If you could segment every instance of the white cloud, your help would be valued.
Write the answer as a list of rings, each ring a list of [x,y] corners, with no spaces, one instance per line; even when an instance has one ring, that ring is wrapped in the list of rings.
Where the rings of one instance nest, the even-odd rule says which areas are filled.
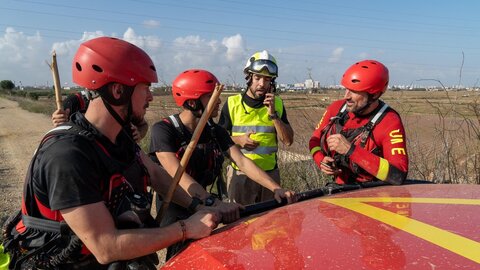
[[[329,59],[328,60],[329,63],[338,63],[341,58],[343,54],[344,50],[344,48],[343,47],[339,47],[334,49]]]
[[[358,57],[358,58],[364,60],[362,59],[367,59],[368,58],[368,54],[365,52],[363,52],[359,54]]]
[[[127,28],[123,34],[115,34],[98,31],[85,32],[77,38],[54,42],[42,38],[41,34],[28,35],[9,27],[0,38],[0,80],[7,79],[17,82],[21,80],[23,85],[52,85],[52,75],[45,61],[51,62],[51,51],[56,50],[61,83],[64,84],[73,85],[71,75],[72,59],[80,44],[88,40],[101,36],[117,36],[142,48],[150,55],[156,66],[159,78],[169,84],[183,70],[193,68],[201,68],[209,70],[221,80],[236,80],[242,83],[242,71],[243,63],[246,58],[245,42],[242,36],[238,34],[217,39],[207,39],[198,35],[178,37],[166,47],[158,36],[143,36],[136,33],[133,28]]]
[[[152,19],[151,20],[147,20],[143,21],[143,25],[147,28],[158,28],[160,26],[160,22]]]
[[[123,35],[122,39],[136,45],[137,46],[148,51],[155,51],[159,49],[162,45],[161,39],[155,36],[141,36],[137,35],[133,29],[129,27],[125,32]]]
[[[27,80],[23,78],[28,74],[30,82],[42,84],[49,80],[51,81],[51,74],[49,78],[49,69],[44,60],[50,59],[50,51],[48,46],[37,31],[34,35],[28,35],[18,31],[11,27],[6,27],[4,34],[0,38],[0,59],[2,59],[0,66],[0,80],[8,79],[16,82],[23,81],[22,85],[25,85]]]
[[[218,54],[221,49],[219,42],[215,40],[208,41],[204,39],[197,35],[195,36],[191,35],[189,36],[176,38],[173,43],[172,49],[174,53],[173,59],[175,63],[181,66],[189,66],[192,68],[204,68],[209,66],[216,61],[219,56]]]
[[[221,43],[227,48],[226,55],[226,59],[231,62],[235,61],[239,61],[244,55],[246,50],[245,49],[245,45],[242,36],[239,34],[233,36],[224,38]]]

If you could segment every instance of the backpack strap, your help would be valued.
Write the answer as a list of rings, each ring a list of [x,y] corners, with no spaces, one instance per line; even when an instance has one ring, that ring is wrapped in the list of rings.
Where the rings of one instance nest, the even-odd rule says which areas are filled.
[[[169,118],[169,122],[174,126],[180,136],[181,144],[182,147],[185,147],[188,143],[186,135],[180,123],[182,123],[180,118],[178,114],[174,114],[167,117]]]

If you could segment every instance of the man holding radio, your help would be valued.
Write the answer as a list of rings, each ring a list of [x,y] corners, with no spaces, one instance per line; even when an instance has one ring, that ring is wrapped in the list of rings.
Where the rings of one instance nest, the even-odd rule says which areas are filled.
[[[229,131],[233,141],[240,146],[243,153],[268,174],[280,185],[280,176],[277,163],[278,139],[288,146],[292,144],[294,132],[289,123],[283,101],[275,93],[276,88],[275,80],[278,75],[278,68],[275,58],[265,50],[254,54],[247,60],[244,72],[247,83],[247,90],[241,94],[230,96],[224,104],[219,120],[219,124]],[[233,162],[227,168],[227,187],[230,200],[245,205],[273,199],[273,193],[259,185],[247,177]]]

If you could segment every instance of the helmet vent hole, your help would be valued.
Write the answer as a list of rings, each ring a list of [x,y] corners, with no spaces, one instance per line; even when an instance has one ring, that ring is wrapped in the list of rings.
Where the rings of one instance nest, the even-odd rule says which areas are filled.
[[[357,79],[354,79],[350,81],[353,83],[358,83],[361,81]]]
[[[150,66],[150,69],[154,70],[152,71],[156,71],[156,70],[155,66],[151,65],[153,66]]]
[[[93,70],[94,70],[99,73],[102,73],[103,71],[103,70],[100,66],[96,65],[92,65]]]
[[[213,80],[207,80],[206,83],[208,84],[212,84],[213,82]]]
[[[198,73],[199,71],[200,70],[195,70],[194,73]]]
[[[78,71],[82,71],[82,67],[77,61],[75,65],[76,67],[76,68]]]
[[[368,69],[370,67],[363,65],[362,68]]]
[[[180,98],[181,94],[179,93],[175,93],[177,97],[178,95]]]

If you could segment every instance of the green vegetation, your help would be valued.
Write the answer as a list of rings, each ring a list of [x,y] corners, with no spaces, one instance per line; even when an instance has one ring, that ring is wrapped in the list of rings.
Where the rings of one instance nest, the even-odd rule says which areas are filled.
[[[435,92],[417,91],[389,91],[382,98],[401,115],[407,132],[408,153],[410,158],[410,165],[409,178],[447,183],[463,183],[480,184],[480,92],[469,91],[453,92],[439,91]],[[304,191],[322,186],[330,179],[321,173],[308,154],[308,142],[313,131],[320,119],[326,107],[333,101],[343,97],[343,91],[330,90],[315,94],[295,93],[280,93],[284,100],[290,122],[295,131],[294,145],[287,147],[281,146],[279,164],[284,186],[297,191]],[[55,104],[52,90],[7,91],[3,90],[0,94],[19,102],[21,107],[30,111],[43,113],[49,115],[55,110]],[[169,115],[180,111],[167,89],[154,91],[155,96],[146,116],[147,122],[151,125]],[[148,151],[150,136],[148,132],[146,137],[140,142],[142,149]],[[229,92],[222,94],[221,100],[225,101],[227,96],[235,93]],[[33,93],[37,93],[36,99]],[[293,158],[287,158],[293,154]]]
[[[11,90],[15,88],[15,84],[10,80],[4,80],[0,81],[0,88],[6,90]]]

